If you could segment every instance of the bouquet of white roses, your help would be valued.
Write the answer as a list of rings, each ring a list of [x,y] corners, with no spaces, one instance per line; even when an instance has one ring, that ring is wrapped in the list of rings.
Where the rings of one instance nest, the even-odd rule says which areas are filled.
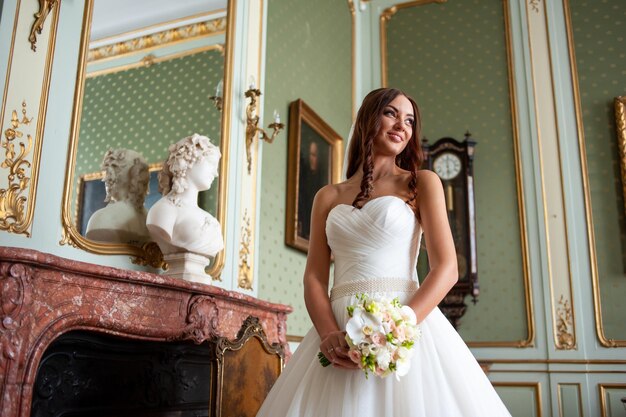
[[[374,300],[364,293],[357,295],[358,303],[347,307],[350,318],[346,326],[346,339],[350,347],[348,355],[365,373],[366,378],[370,372],[379,377],[386,377],[393,373],[398,377],[406,375],[410,367],[410,360],[413,354],[413,346],[421,335],[414,311],[410,307],[401,305],[397,298],[390,300],[385,298]],[[320,352],[320,362],[324,363],[325,358]]]

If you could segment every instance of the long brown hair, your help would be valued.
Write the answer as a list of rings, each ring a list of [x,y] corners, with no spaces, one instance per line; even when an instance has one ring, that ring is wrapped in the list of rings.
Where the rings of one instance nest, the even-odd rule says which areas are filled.
[[[421,130],[421,119],[418,107],[412,98],[400,90],[392,88],[380,88],[370,92],[364,99],[356,118],[352,138],[348,152],[348,163],[346,178],[351,178],[362,164],[363,175],[360,192],[356,197],[352,204],[355,208],[360,208],[370,199],[373,188],[373,142],[381,127],[381,117],[386,106],[398,96],[402,95],[408,99],[413,107],[414,116],[412,135],[406,147],[396,158],[396,165],[401,168],[410,172],[411,176],[409,183],[409,188],[411,195],[407,203],[414,201],[417,196],[417,172],[421,167],[424,157],[419,138]]]

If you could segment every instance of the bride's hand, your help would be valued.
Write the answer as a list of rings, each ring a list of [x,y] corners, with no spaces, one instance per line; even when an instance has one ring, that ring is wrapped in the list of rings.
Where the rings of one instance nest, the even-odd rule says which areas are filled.
[[[358,365],[351,360],[348,355],[349,347],[345,338],[347,332],[343,331],[334,331],[326,334],[322,339],[320,346],[320,350],[324,355],[333,365],[335,367],[347,369],[358,369]]]

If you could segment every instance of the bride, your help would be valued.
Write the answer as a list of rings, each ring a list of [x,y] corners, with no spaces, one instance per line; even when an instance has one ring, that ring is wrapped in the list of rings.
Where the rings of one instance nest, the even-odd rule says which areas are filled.
[[[315,197],[312,211],[309,250],[304,277],[304,296],[306,306],[314,326],[304,338],[261,407],[257,417],[294,416],[338,417],[411,416],[435,417],[452,416],[485,417],[510,415],[468,348],[437,307],[458,279],[455,250],[446,212],[443,190],[440,180],[433,172],[420,169],[423,158],[419,139],[421,124],[419,112],[413,99],[397,89],[380,88],[371,92],[366,96],[358,113],[349,150],[346,182],[322,188]],[[414,310],[423,335],[416,343],[409,373],[401,378],[366,378],[348,356],[345,328],[348,317],[346,307],[355,303],[358,293],[367,293],[373,297],[396,297]],[[430,271],[419,287],[415,270],[422,232],[428,247]],[[332,367],[323,368],[316,357],[319,350],[333,363]],[[335,260],[333,284],[329,297],[329,273],[332,252]]]

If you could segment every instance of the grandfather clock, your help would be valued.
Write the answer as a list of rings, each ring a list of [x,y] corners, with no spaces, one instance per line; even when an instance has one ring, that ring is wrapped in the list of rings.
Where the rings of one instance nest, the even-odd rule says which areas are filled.
[[[440,304],[440,308],[451,323],[456,328],[467,307],[464,301],[467,295],[472,295],[472,301],[476,303],[479,290],[477,275],[475,206],[474,199],[473,160],[476,143],[468,132],[462,142],[447,137],[437,140],[434,144],[429,144],[427,139],[423,140],[422,144],[425,155],[424,167],[433,171],[442,179],[448,216],[456,250],[459,280]]]

